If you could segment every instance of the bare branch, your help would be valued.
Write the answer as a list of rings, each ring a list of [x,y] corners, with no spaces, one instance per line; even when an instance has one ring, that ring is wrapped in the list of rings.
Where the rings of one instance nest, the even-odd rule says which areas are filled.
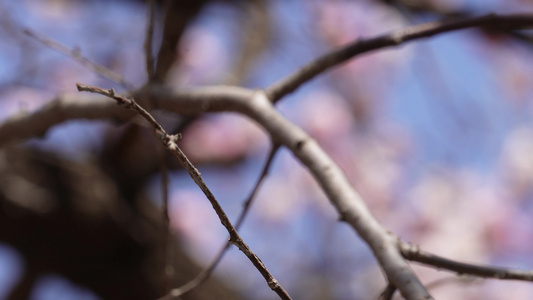
[[[404,297],[411,299],[430,299],[430,296],[411,270],[399,252],[396,237],[386,231],[371,214],[367,207],[348,181],[340,169],[319,146],[316,142],[309,137],[306,133],[279,114],[262,92],[255,92],[244,88],[221,86],[189,90],[183,89],[173,90],[163,86],[152,85],[138,92],[139,97],[149,95],[152,100],[155,108],[177,113],[193,115],[209,112],[231,111],[241,113],[256,121],[270,133],[274,142],[287,146],[313,174],[324,190],[330,200],[344,220],[348,222],[370,246],[391,283],[399,289]],[[63,107],[71,108],[62,102],[58,102],[50,105],[61,108],[54,110],[46,109],[37,112],[32,117],[38,116],[40,120],[51,120],[36,127],[28,127],[29,132],[24,132],[23,137],[27,138],[33,134],[43,133],[51,126],[65,120],[64,118],[57,118],[57,110],[64,111]],[[3,142],[2,134],[6,129],[24,125],[24,121],[33,119],[28,117],[23,119],[13,118],[0,126],[0,146]],[[77,110],[90,112],[94,110],[91,103],[85,103],[86,110],[79,108]],[[107,96],[112,94],[109,90],[101,89],[94,90]],[[115,108],[111,104],[110,109]]]
[[[167,293],[172,287],[172,283],[175,271],[174,268],[173,250],[170,246],[173,244],[168,242],[171,238],[170,229],[169,202],[169,195],[168,191],[169,183],[169,172],[165,154],[166,154],[165,150],[158,142],[155,146],[156,150],[156,154],[161,175],[161,191],[163,207],[162,211],[163,229],[162,239],[163,275],[165,287],[164,293]]]
[[[128,82],[119,74],[109,69],[102,65],[93,62],[82,55],[80,49],[72,49],[52,39],[41,36],[29,29],[24,29],[23,32],[30,37],[38,41],[44,45],[64,54],[70,57],[84,66],[96,73],[121,85],[131,92],[134,88],[133,84]]]
[[[291,299],[288,294],[268,270],[264,264],[260,259],[250,248],[238,233],[220,204],[208,187],[197,168],[189,160],[179,147],[177,143],[182,137],[180,133],[173,135],[168,135],[152,116],[132,99],[129,99],[116,94],[113,89],[108,90],[78,83],[77,86],[79,91],[86,91],[101,94],[113,99],[120,105],[124,105],[126,108],[135,110],[153,126],[156,132],[168,150],[177,157],[180,162],[187,171],[193,180],[200,188],[204,193],[210,202],[218,216],[222,224],[226,229],[230,236],[229,242],[235,245],[244,253],[263,276],[267,282],[269,287],[282,299]],[[173,297],[172,292],[169,296]]]
[[[155,0],[148,0],[149,11],[148,22],[146,31],[145,44],[144,43],[145,51],[145,60],[147,73],[149,82],[153,81],[155,72],[154,67],[154,60],[152,47],[153,39],[154,26],[155,4]]]
[[[259,189],[266,178],[269,172],[271,166],[273,162],[275,156],[280,148],[280,144],[273,144],[261,173],[252,191],[247,199],[243,205],[243,209],[237,220],[236,224],[236,228],[239,229],[244,221],[244,220],[248,213],[252,203]]]
[[[533,271],[528,271],[504,268],[477,265],[458,262],[441,257],[421,250],[418,246],[406,244],[407,243],[400,242],[399,244],[402,255],[409,260],[418,262],[441,269],[445,269],[463,275],[465,274],[470,275],[487,278],[491,278],[503,280],[512,280],[533,281]]]
[[[166,5],[167,10],[164,24],[163,35],[157,58],[154,79],[159,82],[165,82],[167,76],[171,68],[175,63],[177,55],[176,51],[180,40],[187,26],[194,17],[198,14],[200,10],[207,2],[206,0],[198,0],[194,1],[182,0],[174,0],[170,1],[167,1],[168,5]]]
[[[63,122],[74,119],[109,120],[113,120],[124,122],[131,119],[135,114],[118,106],[110,101],[97,97],[77,94],[66,94],[53,99],[37,111],[29,113],[23,112],[18,113],[12,116],[0,123],[0,147],[13,142],[26,140],[31,138],[44,136],[49,129],[54,126]],[[232,110],[239,112],[240,107],[234,105],[232,107],[222,102],[220,107],[216,102],[207,106],[202,107],[203,101],[207,99],[213,100],[219,98],[227,100],[231,98],[248,98],[252,93],[250,90],[236,87],[220,86],[216,87],[207,87],[199,89],[180,89],[176,97],[184,99],[197,100],[190,110],[184,105],[178,110],[183,114],[196,115],[206,111],[225,111]],[[137,97],[140,99],[146,97],[141,90]]]
[[[274,142],[286,146],[313,174],[340,215],[340,219],[348,223],[370,247],[387,277],[392,287],[396,287],[406,299],[432,299],[429,293],[409,267],[405,258],[464,274],[503,279],[533,280],[532,272],[480,266],[454,262],[422,251],[417,248],[402,243],[376,220],[341,170],[314,140],[301,129],[283,117],[273,106],[274,102],[322,72],[358,54],[449,31],[478,26],[502,27],[514,29],[533,24],[533,15],[490,15],[482,17],[450,22],[435,22],[412,27],[375,38],[356,42],[316,60],[293,75],[270,88],[267,93],[234,87],[214,87],[177,91],[160,86],[149,86],[139,92],[140,97],[149,97],[154,100],[154,107],[182,114],[200,114],[206,112],[232,111],[244,114],[259,123],[271,136]],[[102,94],[137,112],[150,122],[165,145],[180,161],[208,198],[230,235],[230,242],[237,245],[260,271],[271,287],[282,299],[289,299],[288,295],[272,276],[261,261],[249,248],[238,234],[220,205],[203,180],[200,174],[177,145],[180,135],[168,135],[149,113],[133,100],[117,95],[114,91],[78,84],[78,89]],[[49,127],[71,118],[106,118],[117,115],[113,107],[98,101],[94,103],[83,102],[77,107],[67,101],[59,99],[34,114],[14,117],[0,125],[0,145],[17,137],[24,138],[44,133]],[[15,133],[6,133],[10,129],[19,130]]]
[[[154,109],[158,108],[171,112],[193,115],[209,112],[231,111],[241,113],[255,120],[269,132],[275,142],[287,146],[309,169],[320,184],[339,213],[359,234],[370,246],[391,283],[398,287],[404,297],[411,299],[431,299],[423,286],[410,269],[399,252],[396,237],[386,231],[372,215],[339,168],[320,147],[317,143],[298,127],[291,123],[278,113],[262,92],[256,92],[243,88],[224,86],[174,90],[161,86],[154,85],[138,92],[139,97],[149,95],[154,102]],[[0,146],[16,137],[25,138],[44,133],[48,128],[69,118],[108,118],[117,107],[112,105],[104,105],[100,99],[93,102],[86,101],[77,106],[71,102],[57,101],[47,105],[55,109],[46,108],[26,117],[13,117],[0,126]],[[109,90],[96,88],[96,92],[106,95],[113,95]],[[32,126],[25,126],[25,122],[33,122]],[[19,134],[11,135],[10,130],[17,131]],[[130,99],[122,98],[125,103]],[[109,112],[102,110],[109,108]]]
[[[470,276],[450,276],[452,277],[443,278],[439,279],[426,283],[426,288],[427,286],[428,290],[433,290],[441,287],[445,285],[448,285],[453,283],[457,284],[470,285],[468,284],[479,283],[484,280],[478,277]]]
[[[0,124],[0,146],[4,146],[9,143],[17,141],[22,141],[30,138],[44,136],[47,131],[53,126],[72,119],[115,120],[125,121],[130,119],[134,114],[123,109],[104,99],[77,95],[67,94],[54,99],[36,112],[28,113],[21,112],[12,116]]]
[[[207,111],[236,111],[246,115],[258,123],[268,131],[274,141],[285,146],[309,169],[339,213],[341,219],[349,224],[365,241],[369,245],[380,264],[391,284],[397,287],[406,299],[431,299],[430,295],[399,252],[396,236],[386,230],[374,217],[359,195],[351,185],[342,171],[315,141],[302,130],[280,114],[261,90],[253,92],[245,89],[230,87],[223,87],[225,92],[217,95],[205,88],[202,94],[197,93],[193,100],[192,93],[185,97],[176,97],[179,92],[167,88],[152,86],[151,93],[152,98],[158,108],[179,113],[199,113]]]
[[[227,242],[224,246],[218,253],[212,263],[204,270],[193,279],[179,288],[172,290],[171,294],[176,297],[183,295],[191,291],[207,280],[221,261],[224,255],[229,248],[231,242]],[[279,148],[279,145],[275,144],[273,145],[261,174],[250,195],[243,205],[243,209],[236,222],[235,228],[239,230],[245,218],[248,213],[252,203],[262,183],[268,174],[270,167]]]
[[[388,34],[368,39],[360,39],[327,54],[311,62],[286,78],[275,83],[266,90],[267,95],[272,102],[276,102],[286,95],[294,91],[302,85],[328,69],[344,62],[352,58],[357,55],[380,49],[399,45],[412,40],[429,37],[442,33],[473,27],[486,27],[510,30],[524,29],[524,27],[533,26],[533,14],[523,14],[501,15],[491,14],[485,16],[470,18],[466,18],[454,21],[446,21],[432,22],[405,28]]]
[[[395,286],[388,284],[387,285],[377,298],[377,300],[391,300],[393,296],[395,291],[397,290]]]
[[[120,105],[124,105],[127,109],[131,109],[136,111],[154,127],[160,134],[168,135],[162,127],[146,110],[136,103],[134,99],[129,99],[125,97],[119,95],[115,93],[114,89],[110,89],[108,90],[93,86],[78,83],[76,84],[78,91],[85,91],[93,93],[97,93],[106,96],[115,100]]]
[[[271,40],[272,34],[272,28],[270,12],[268,8],[269,3],[262,0],[253,0],[251,1],[241,2],[245,5],[239,6],[243,11],[245,18],[242,22],[241,27],[243,28],[241,40],[240,51],[237,55],[238,59],[230,72],[231,76],[226,80],[226,84],[233,85],[240,85],[245,80],[256,61],[267,47]]]

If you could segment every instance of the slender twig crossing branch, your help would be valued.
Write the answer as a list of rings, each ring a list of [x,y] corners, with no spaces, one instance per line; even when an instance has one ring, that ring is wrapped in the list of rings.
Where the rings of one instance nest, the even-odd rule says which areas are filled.
[[[193,279],[177,289],[172,290],[171,294],[176,297],[183,295],[191,291],[207,280],[220,262],[231,244],[227,242],[220,250],[210,265]],[[243,209],[236,222],[235,228],[239,230],[245,218],[248,213],[254,198],[267,175],[274,158],[279,148],[279,144],[274,144],[270,152],[261,174],[250,195],[243,205]],[[159,300],[165,299],[164,297]]]
[[[260,259],[250,248],[238,233],[220,204],[208,187],[197,168],[192,164],[188,158],[179,147],[177,143],[182,137],[180,133],[173,135],[168,135],[159,123],[144,109],[132,99],[117,95],[113,89],[106,90],[101,88],[77,83],[78,90],[101,94],[115,100],[120,105],[124,105],[125,107],[136,111],[154,127],[156,133],[162,141],[167,149],[175,156],[189,173],[191,177],[204,193],[210,202],[218,216],[222,224],[226,229],[230,235],[229,242],[237,247],[244,253],[263,276],[272,290],[276,292],[281,299],[292,299],[289,295],[269,271]],[[171,292],[170,296],[174,296]]]
[[[289,76],[275,83],[266,90],[268,96],[271,101],[276,102],[286,95],[294,91],[302,85],[327,70],[352,58],[357,55],[380,49],[399,45],[412,40],[429,37],[438,34],[473,27],[487,27],[510,30],[523,29],[524,27],[533,26],[533,14],[520,14],[502,15],[491,14],[479,17],[469,18],[452,21],[442,21],[426,23],[409,27],[370,39],[360,39],[327,54],[311,62]]]

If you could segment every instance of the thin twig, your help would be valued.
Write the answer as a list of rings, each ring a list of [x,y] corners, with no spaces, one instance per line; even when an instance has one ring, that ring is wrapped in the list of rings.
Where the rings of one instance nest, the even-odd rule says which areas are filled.
[[[174,268],[173,249],[169,246],[173,245],[169,241],[171,237],[170,230],[169,201],[169,172],[166,157],[166,153],[163,147],[158,142],[155,146],[156,150],[156,154],[161,175],[161,188],[163,208],[162,207],[163,230],[162,239],[163,275],[165,288],[164,293],[168,293],[172,288],[172,284],[175,272]]]
[[[498,29],[514,30],[533,25],[533,14],[522,14],[502,15],[490,14],[485,16],[470,18],[466,18],[454,21],[445,21],[433,22],[412,26],[370,39],[360,39],[327,54],[311,62],[286,78],[279,81],[268,88],[266,92],[270,100],[275,103],[284,96],[294,91],[302,85],[328,69],[344,62],[360,54],[392,46],[397,46],[409,41],[432,36],[441,33],[473,27],[486,27]]]
[[[377,298],[377,300],[391,300],[397,288],[389,283],[380,294]]]
[[[152,82],[154,79],[155,68],[154,63],[153,51],[152,47],[153,43],[154,21],[155,11],[155,0],[148,0],[149,10],[148,22],[146,30],[146,34],[144,46],[145,48],[145,59],[146,67],[148,78],[148,82]]]
[[[462,275],[466,274],[480,277],[504,280],[512,280],[533,281],[533,271],[529,271],[505,268],[478,265],[463,263],[447,259],[421,250],[418,246],[400,242],[399,245],[401,253],[406,259],[441,269],[445,269]]]
[[[428,290],[433,290],[437,288],[441,287],[447,284],[456,283],[460,283],[465,285],[473,282],[477,280],[481,280],[480,278],[471,276],[461,276],[457,277],[449,277],[438,279],[424,284]],[[394,295],[397,290],[393,285],[387,284],[387,285],[377,298],[377,300],[390,300],[394,299]],[[395,297],[398,298],[400,297]]]
[[[168,193],[169,182],[168,167],[164,150],[158,143],[156,146],[156,154],[161,175],[161,188],[163,208],[162,210],[163,218],[163,234],[162,239],[163,265],[164,293],[166,294],[171,289],[175,271],[174,268],[173,249],[169,248],[172,243],[169,243],[170,235],[170,221],[168,205],[169,200]],[[148,0],[148,18],[144,45],[145,51],[145,60],[148,83],[151,83],[154,79],[155,70],[153,52],[153,40],[155,12],[155,0]],[[149,95],[147,95],[148,103],[151,103]]]
[[[176,156],[182,165],[189,173],[191,177],[204,193],[210,202],[218,216],[222,224],[226,229],[230,235],[229,242],[237,247],[245,254],[266,280],[270,288],[282,299],[291,299],[289,295],[269,271],[260,259],[250,248],[238,233],[220,204],[208,187],[197,168],[189,160],[179,147],[177,143],[182,137],[180,133],[173,135],[167,134],[161,126],[155,120],[150,114],[133,100],[117,95],[113,89],[108,90],[92,86],[77,83],[78,90],[96,93],[104,95],[113,99],[120,105],[124,105],[126,108],[135,110],[153,126],[157,135],[162,141],[167,149]]]
[[[210,265],[193,279],[180,287],[172,290],[171,294],[173,298],[181,296],[191,291],[207,280],[218,265],[229,248],[230,242],[228,241],[220,250]],[[268,174],[270,167],[279,148],[279,144],[273,144],[270,152],[261,174],[251,193],[243,205],[243,209],[236,222],[235,228],[239,230],[245,218],[248,213],[252,203],[262,183]],[[166,296],[159,300],[167,299]]]
[[[168,135],[161,125],[149,114],[146,110],[136,103],[134,99],[129,99],[120,95],[116,94],[114,89],[104,89],[97,87],[83,84],[79,83],[75,83],[79,92],[83,91],[100,94],[106,96],[115,100],[120,105],[124,105],[127,109],[131,109],[136,111],[154,127],[158,133],[164,135]]]
[[[24,34],[25,34],[41,43],[46,46],[64,54],[70,57],[96,73],[123,86],[125,88],[130,91],[134,90],[134,86],[123,78],[121,75],[109,69],[102,65],[96,63],[83,56],[80,49],[72,49],[56,41],[46,37],[41,36],[33,31],[27,28],[23,30]]]
[[[154,80],[158,82],[165,82],[169,73],[169,72],[176,61],[176,53],[179,42],[188,24],[196,17],[200,10],[208,1],[204,0],[188,1],[178,1],[173,0],[169,1],[166,1],[166,15],[163,24],[163,31],[157,59],[155,63]]]
[[[429,282],[425,284],[426,286],[429,290],[433,290],[437,288],[439,288],[445,285],[455,283],[459,283],[464,285],[471,284],[477,281],[478,284],[485,280],[478,277],[470,276],[460,276],[458,277],[454,276],[452,277],[448,277],[439,279]]]

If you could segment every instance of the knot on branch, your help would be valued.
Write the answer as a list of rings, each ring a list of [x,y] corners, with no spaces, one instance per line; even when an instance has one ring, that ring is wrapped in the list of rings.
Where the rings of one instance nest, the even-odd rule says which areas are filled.
[[[274,290],[280,287],[280,285],[278,281],[275,279],[273,278],[268,281],[268,286],[273,290]]]
[[[135,109],[136,107],[136,103],[134,99],[130,99],[121,97],[117,99],[117,103],[124,105],[125,108],[130,109]]]
[[[182,134],[180,133],[178,133],[174,135],[169,135],[162,131],[158,131],[157,133],[164,142],[166,147],[171,150],[175,150],[178,147],[177,142],[181,140],[182,140]]]

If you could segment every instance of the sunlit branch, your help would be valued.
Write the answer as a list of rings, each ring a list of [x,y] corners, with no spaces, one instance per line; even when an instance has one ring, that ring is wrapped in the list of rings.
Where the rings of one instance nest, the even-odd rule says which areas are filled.
[[[69,120],[78,119],[105,120],[118,120],[122,122],[130,119],[134,114],[118,107],[116,104],[101,98],[92,96],[84,96],[68,94],[54,99],[37,111],[31,113],[21,112],[15,114],[3,121],[0,125],[0,146],[4,146],[7,144],[18,141],[23,141],[32,138],[44,136],[51,127]]]
[[[463,263],[451,260],[423,251],[419,247],[401,242],[399,245],[402,254],[406,259],[417,262],[440,269],[444,269],[463,275],[471,275],[479,277],[499,279],[502,280],[512,280],[533,281],[533,271],[529,271],[495,267],[478,265]]]
[[[397,242],[397,237],[385,229],[374,217],[362,199],[352,186],[342,171],[315,141],[308,134],[281,115],[262,91],[254,91],[233,87],[215,87],[198,92],[179,96],[180,91],[170,89],[160,86],[152,86],[150,93],[157,107],[164,110],[179,113],[195,114],[207,111],[230,111],[239,112],[246,115],[261,125],[271,136],[273,140],[287,147],[311,172],[320,185],[339,214],[341,219],[346,222],[362,237],[372,250],[390,283],[398,288],[403,296],[408,299],[432,299],[430,295],[399,252]],[[215,95],[214,90],[225,91]]]
[[[311,62],[289,76],[275,83],[266,90],[268,96],[271,101],[276,102],[286,95],[294,91],[302,85],[325,71],[350,59],[357,55],[393,46],[397,46],[412,40],[429,37],[442,33],[473,27],[486,27],[498,29],[511,30],[522,29],[529,26],[533,26],[533,14],[520,14],[504,15],[491,14],[479,17],[467,18],[453,21],[443,21],[433,22],[417,25],[394,31],[390,33],[369,39],[361,38],[349,44],[327,54]]]

